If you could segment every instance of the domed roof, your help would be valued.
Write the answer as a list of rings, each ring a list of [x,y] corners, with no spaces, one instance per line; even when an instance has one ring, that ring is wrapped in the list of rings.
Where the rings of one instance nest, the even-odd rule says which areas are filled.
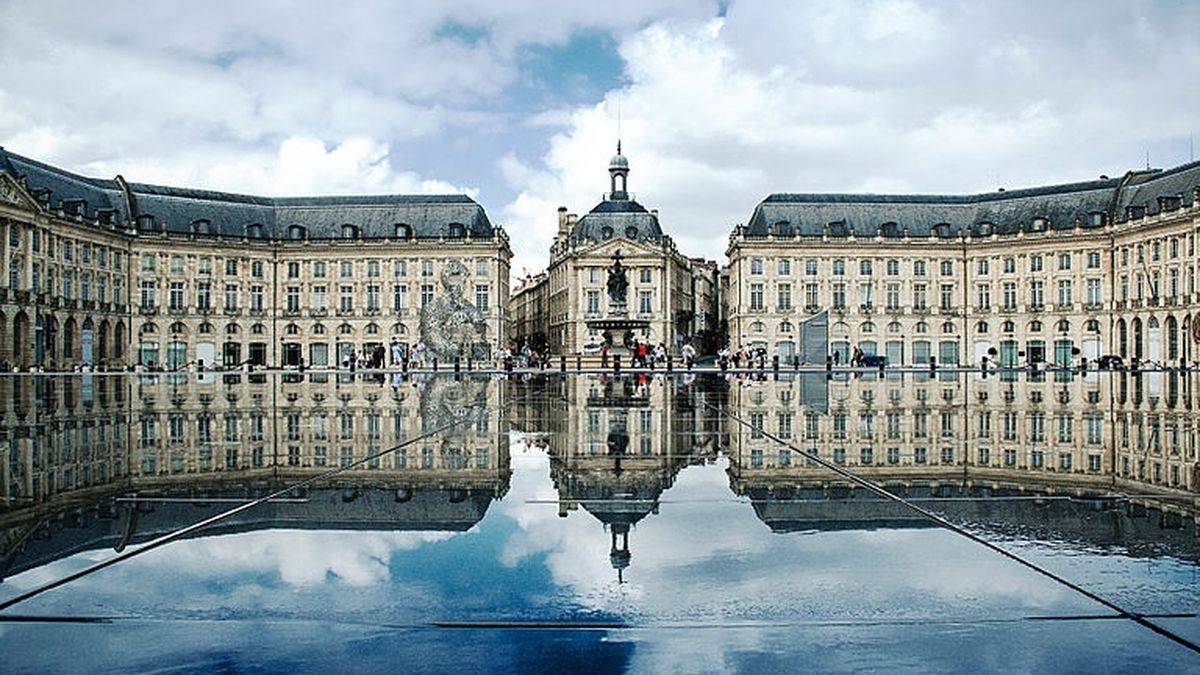
[[[610,171],[615,169],[620,170],[629,170],[629,163],[626,157],[622,153],[620,140],[618,140],[616,154],[611,158],[609,166]]]

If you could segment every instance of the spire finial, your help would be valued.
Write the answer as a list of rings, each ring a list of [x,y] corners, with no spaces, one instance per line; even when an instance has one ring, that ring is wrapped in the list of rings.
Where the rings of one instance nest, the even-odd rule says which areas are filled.
[[[618,138],[617,145],[617,154],[620,155],[621,153],[621,142],[620,138]]]

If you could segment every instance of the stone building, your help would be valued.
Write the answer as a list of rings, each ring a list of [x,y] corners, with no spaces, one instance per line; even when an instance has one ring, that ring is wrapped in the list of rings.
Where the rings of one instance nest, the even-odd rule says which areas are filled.
[[[1192,312],[1196,302],[1196,231],[1200,224],[1200,162],[1165,170],[1129,172],[1121,178],[964,196],[902,195],[773,194],[756,207],[748,223],[735,227],[728,244],[729,285],[726,299],[730,342],[736,345],[764,347],[787,362],[795,353],[798,322],[822,311],[830,310],[830,354],[844,362],[852,348],[886,356],[890,364],[977,364],[987,354],[1004,366],[1044,361],[1061,364],[1111,353],[1153,361],[1193,360]]]
[[[352,352],[395,343],[405,350],[419,343],[445,359],[461,354],[486,355],[506,334],[510,250],[506,233],[491,223],[480,205],[464,195],[407,195],[268,198],[83,177],[0,150],[0,361],[21,367],[68,368],[78,365],[180,368],[189,365],[236,367],[240,364],[334,366]]]
[[[549,263],[544,280],[522,289],[519,302],[543,308],[538,330],[544,330],[546,346],[554,354],[578,354],[598,351],[602,343],[608,343],[615,353],[625,352],[634,340],[664,345],[675,351],[686,342],[694,342],[713,328],[698,322],[698,316],[709,322],[715,309],[696,304],[715,301],[705,281],[712,270],[705,265],[700,268],[676,249],[673,239],[662,231],[657,212],[643,207],[628,190],[629,163],[618,145],[617,154],[609,161],[610,191],[591,211],[580,218],[560,207],[558,232],[551,247]],[[531,336],[514,334],[517,340]]]

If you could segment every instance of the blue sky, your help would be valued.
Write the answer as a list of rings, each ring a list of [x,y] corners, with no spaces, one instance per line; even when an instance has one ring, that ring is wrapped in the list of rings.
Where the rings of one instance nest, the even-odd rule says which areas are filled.
[[[190,5],[132,2],[97,4],[11,0],[0,5],[0,145],[82,173],[261,194],[468,191],[512,234],[515,273],[543,267],[560,205],[586,213],[606,188],[605,165],[614,148],[620,107],[631,189],[646,206],[660,209],[664,226],[686,253],[721,259],[728,232],[767,194],[778,191],[973,192],[1113,175],[1145,165],[1172,166],[1191,159],[1190,137],[1200,136],[1200,90],[1189,84],[1200,79],[1200,4],[1168,1],[949,3],[920,0],[823,0],[806,2],[650,0],[619,5],[551,2],[341,2],[334,11],[306,13],[283,1]]]

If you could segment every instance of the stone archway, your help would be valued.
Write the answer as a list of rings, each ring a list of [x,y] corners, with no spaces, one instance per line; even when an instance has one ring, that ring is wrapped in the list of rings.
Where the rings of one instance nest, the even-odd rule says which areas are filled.
[[[11,355],[13,364],[18,368],[27,369],[32,365],[31,344],[31,323],[26,312],[20,310],[13,319],[11,331]]]
[[[64,323],[62,333],[62,362],[68,367],[74,363],[78,357],[78,329],[77,324],[74,318],[70,317]]]
[[[112,348],[111,357],[115,360],[119,360],[123,358],[125,351],[126,342],[124,322],[118,319],[114,324],[113,331]]]
[[[108,320],[105,319],[100,322],[96,337],[96,362],[100,364],[105,364],[110,357],[109,346],[109,334],[110,328]]]

